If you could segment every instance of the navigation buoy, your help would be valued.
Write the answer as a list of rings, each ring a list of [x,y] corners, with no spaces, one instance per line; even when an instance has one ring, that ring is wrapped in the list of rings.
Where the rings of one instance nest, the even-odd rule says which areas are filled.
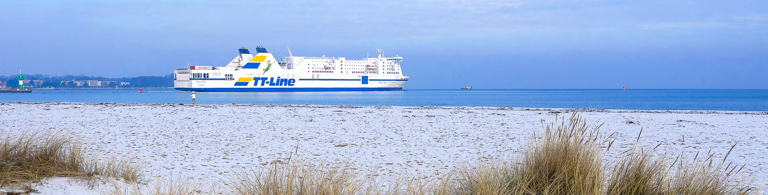
[[[623,86],[622,91],[625,91],[625,86]]]
[[[140,89],[139,93],[142,93],[142,89]]]

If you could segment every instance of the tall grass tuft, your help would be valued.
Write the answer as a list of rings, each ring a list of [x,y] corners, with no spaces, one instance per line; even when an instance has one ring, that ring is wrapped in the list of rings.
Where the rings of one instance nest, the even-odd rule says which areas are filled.
[[[368,194],[370,188],[361,178],[356,176],[351,169],[345,168],[331,168],[327,167],[301,163],[295,160],[284,163],[273,163],[270,169],[235,175],[235,180],[229,184],[237,194],[250,195],[269,195],[292,194],[298,195],[321,194],[333,194],[337,195],[350,194]]]
[[[547,126],[542,139],[536,139],[531,148],[525,151],[519,165],[513,169],[510,182],[507,187],[509,193],[518,194],[598,194],[602,192],[603,178],[602,156],[599,149],[600,143],[598,139],[600,125],[593,128],[589,127],[586,122],[574,112],[566,123],[566,121],[555,127],[556,122]]]
[[[448,189],[446,190],[436,191],[435,194],[510,194],[510,186],[513,176],[514,167],[507,163],[503,162],[499,162],[498,164],[487,164],[481,163],[474,167],[466,167],[460,168],[459,177],[455,184],[448,184],[444,182],[439,185],[440,186],[451,185],[449,186],[435,188],[438,189]]]
[[[108,194],[115,195],[140,195],[144,194],[153,195],[181,195],[204,194],[212,194],[217,191],[209,191],[206,193],[203,192],[203,184],[188,179],[184,179],[178,176],[175,180],[172,175],[169,180],[159,179],[155,181],[153,186],[150,186],[138,183],[127,183],[112,180],[112,189]],[[207,190],[215,190],[213,187]]]
[[[100,163],[96,161],[86,159],[84,155],[82,144],[65,138],[57,137],[56,135],[42,136],[34,134],[23,133],[17,136],[13,136],[9,135],[0,141],[0,187],[15,183],[23,183],[35,181],[55,176],[88,176],[99,175],[124,178],[127,181],[136,181],[140,175],[140,171],[141,167],[124,162],[114,162]]]
[[[642,150],[638,151],[629,154],[618,162],[612,173],[606,190],[606,194],[611,195],[638,194],[646,194],[650,195],[659,194],[666,194],[668,186],[668,175],[667,164],[660,158],[653,158],[653,150],[647,152]]]
[[[453,192],[448,194],[599,194],[603,192],[604,177],[603,176],[602,157],[600,149],[599,130],[600,126],[591,128],[575,112],[567,121],[563,121],[556,127],[557,122],[548,125],[542,139],[534,138],[530,146],[524,153],[521,160],[516,163],[500,163],[487,165],[483,164],[475,167],[468,167],[461,170],[458,178],[455,182]]]
[[[746,182],[737,180],[735,177],[745,165],[739,167],[726,162],[728,157],[735,146],[734,144],[724,158],[716,161],[713,154],[709,154],[706,158],[701,159],[698,154],[691,160],[685,160],[683,154],[677,157],[670,167],[665,161],[663,157],[653,158],[653,152],[656,148],[646,152],[636,149],[618,162],[613,171],[605,193],[609,195],[628,194],[666,194],[685,195],[708,194],[752,194],[756,193]]]
[[[23,134],[16,138],[9,136],[0,141],[0,186],[5,186],[12,183],[21,183],[38,180],[44,178],[55,176],[66,176],[81,175],[86,162],[81,152],[80,145],[73,143],[68,139],[53,137],[43,137],[32,134]]]
[[[119,178],[123,179],[127,182],[138,182],[142,175],[141,172],[143,168],[142,164],[136,163],[132,163],[126,158],[119,159],[115,158],[111,158],[101,162],[93,160],[89,161],[82,167],[83,171],[91,175],[99,175],[109,177]]]
[[[681,160],[680,163],[673,163],[672,167],[675,168],[674,174],[671,178],[669,191],[668,194],[681,194],[685,195],[690,194],[752,194],[756,193],[754,189],[748,186],[747,183],[736,183],[737,179],[735,177],[745,166],[736,166],[730,163],[725,163],[728,157],[735,146],[734,144],[722,160],[715,161],[714,154],[710,154],[705,158],[699,158],[698,154],[691,160]]]

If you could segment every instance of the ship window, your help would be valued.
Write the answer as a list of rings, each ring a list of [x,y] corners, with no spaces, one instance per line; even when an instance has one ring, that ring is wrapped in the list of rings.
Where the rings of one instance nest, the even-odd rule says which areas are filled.
[[[234,78],[232,74],[225,74],[225,80],[232,81],[230,80],[234,80]]]

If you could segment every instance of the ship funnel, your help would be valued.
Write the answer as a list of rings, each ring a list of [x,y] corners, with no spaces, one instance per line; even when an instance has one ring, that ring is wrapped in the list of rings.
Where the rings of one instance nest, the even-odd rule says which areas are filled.
[[[239,49],[239,53],[242,54],[250,54],[249,50],[244,47],[242,47]]]
[[[260,53],[269,53],[266,49],[266,48],[262,46],[258,46],[256,47],[257,53],[257,54]]]

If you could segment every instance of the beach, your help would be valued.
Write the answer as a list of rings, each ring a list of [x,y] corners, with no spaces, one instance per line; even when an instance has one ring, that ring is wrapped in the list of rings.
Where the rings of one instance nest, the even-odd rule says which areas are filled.
[[[202,183],[227,183],[235,173],[262,169],[274,163],[285,163],[289,158],[302,160],[309,163],[351,167],[363,174],[383,178],[407,177],[428,180],[440,179],[461,167],[503,160],[513,160],[531,145],[533,136],[543,132],[548,124],[562,122],[576,112],[592,126],[600,126],[600,135],[607,140],[615,140],[610,150],[604,152],[605,163],[609,163],[621,158],[623,153],[635,147],[656,148],[658,154],[671,161],[681,154],[692,157],[697,153],[704,154],[711,151],[716,159],[722,159],[735,144],[727,160],[745,166],[742,172],[755,179],[755,186],[768,190],[764,178],[768,178],[766,153],[768,146],[768,112],[720,111],[612,110],[592,109],[477,107],[324,106],[320,105],[255,105],[217,104],[213,105],[80,103],[0,103],[0,132],[4,136],[30,132],[68,137],[83,143],[88,157],[104,160],[116,157],[127,157],[132,163],[144,164],[143,175],[146,182],[179,177]],[[54,183],[36,187],[42,194],[57,194]],[[74,189],[81,189],[78,182],[60,183],[55,185],[72,185]],[[101,188],[82,193],[95,193],[106,190]]]

